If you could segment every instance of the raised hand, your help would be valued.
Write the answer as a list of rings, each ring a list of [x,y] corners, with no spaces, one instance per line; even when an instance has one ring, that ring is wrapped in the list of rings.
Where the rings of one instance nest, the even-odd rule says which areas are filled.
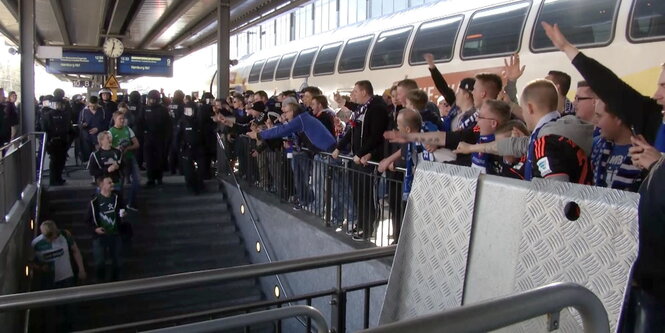
[[[567,55],[571,60],[579,53],[578,49],[569,42],[564,35],[560,30],[557,24],[552,25],[544,21],[540,23],[544,29],[547,36],[552,42],[555,47],[567,54]]]
[[[526,65],[520,67],[520,61],[519,54],[514,54],[510,56],[509,61],[506,59],[504,59],[504,70],[502,71],[503,77],[510,81],[517,81],[517,79],[523,75]]]
[[[434,68],[435,67],[434,56],[432,53],[427,53],[423,54],[424,61],[426,61],[430,68]]]

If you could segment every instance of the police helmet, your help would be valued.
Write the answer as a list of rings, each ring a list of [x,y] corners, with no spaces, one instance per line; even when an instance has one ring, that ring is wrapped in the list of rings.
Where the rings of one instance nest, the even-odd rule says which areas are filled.
[[[104,88],[100,90],[98,94],[99,94],[100,98],[104,93],[112,94],[111,90],[107,88]]]
[[[155,90],[150,90],[147,96],[148,102],[148,104],[156,104],[160,102],[161,100],[161,95],[159,91]]]
[[[141,94],[137,91],[132,91],[129,95],[129,100],[131,103],[135,103],[137,104],[141,102]]]
[[[65,94],[64,90],[60,88],[56,88],[53,93],[53,96],[54,100],[58,101],[62,101],[65,95]]]

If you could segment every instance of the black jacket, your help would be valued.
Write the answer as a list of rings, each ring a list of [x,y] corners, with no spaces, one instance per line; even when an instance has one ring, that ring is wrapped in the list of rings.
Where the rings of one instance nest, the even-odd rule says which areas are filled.
[[[572,63],[578,70],[598,97],[605,102],[608,108],[619,114],[623,122],[634,127],[636,134],[642,134],[649,143],[653,144],[663,119],[661,112],[663,107],[657,104],[657,102],[648,96],[644,96],[622,80],[609,69],[593,59],[588,57],[581,52],[573,59]]]
[[[384,142],[383,133],[388,129],[389,121],[389,115],[388,108],[381,96],[375,95],[368,106],[362,121],[356,120],[351,130],[346,133],[337,146],[340,151],[350,142],[352,149],[352,154],[361,157],[369,153],[373,154],[372,155],[371,161],[380,161],[384,156]],[[361,105],[353,103],[347,103],[347,107],[356,112],[360,111]]]

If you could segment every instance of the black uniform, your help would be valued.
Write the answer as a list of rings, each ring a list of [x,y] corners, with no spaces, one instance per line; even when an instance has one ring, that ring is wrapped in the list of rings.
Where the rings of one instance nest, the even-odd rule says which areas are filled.
[[[166,152],[166,138],[170,131],[170,124],[169,115],[167,109],[158,102],[145,107],[141,123],[144,130],[144,157],[146,164],[148,180],[148,185],[154,185],[155,181],[161,185],[163,173],[163,162]]]
[[[217,160],[217,146],[216,135],[217,125],[211,118],[214,114],[212,105],[202,103],[197,114],[198,121],[201,126],[202,144],[204,158],[203,162],[200,166],[202,176],[206,179],[210,179],[212,176],[211,166],[213,162]]]
[[[178,148],[182,166],[184,171],[187,187],[198,195],[203,189],[203,180],[200,166],[204,163],[204,152],[202,128],[196,116],[196,105],[193,103],[188,103],[187,108],[192,108],[193,112],[192,116],[183,115],[179,120],[176,127],[176,131],[174,141]]]
[[[104,112],[104,116],[105,122],[104,120],[103,128],[99,130],[101,131],[105,131],[109,129],[111,125],[112,117],[114,112],[118,111],[118,107],[117,103],[111,100],[105,101],[100,97],[100,103]]]
[[[168,170],[170,170],[171,174],[176,174],[178,170],[182,171],[182,168],[179,164],[178,148],[179,148],[175,139],[176,133],[178,130],[178,125],[180,120],[183,116],[184,108],[184,103],[175,101],[168,106],[168,110],[172,127],[171,135],[169,135],[168,146]]]
[[[61,185],[65,182],[62,177],[62,173],[64,169],[69,143],[69,137],[72,130],[72,124],[70,114],[63,109],[65,108],[55,109],[44,107],[42,110],[42,117],[41,128],[47,133],[47,141],[46,150],[50,158],[49,169],[50,167],[49,179],[50,185]]]
[[[137,92],[130,93],[128,107],[129,112],[133,117],[135,121],[132,123],[130,120],[129,125],[134,132],[138,141],[139,141],[140,147],[144,147],[144,132],[142,127],[141,129],[141,123],[140,119],[142,119],[144,106],[141,100],[141,95]],[[142,169],[144,160],[143,155],[143,149],[138,149],[135,153],[136,159],[138,164]]]

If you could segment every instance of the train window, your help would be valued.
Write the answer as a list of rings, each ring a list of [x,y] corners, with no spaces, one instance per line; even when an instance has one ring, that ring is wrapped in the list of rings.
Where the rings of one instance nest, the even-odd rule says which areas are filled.
[[[370,59],[370,68],[373,69],[378,68],[397,67],[402,66],[406,45],[413,27],[408,27],[382,32],[378,37],[374,45]]]
[[[293,70],[293,77],[305,77],[309,76],[313,60],[317,50],[317,48],[310,48],[312,49],[307,49],[300,52],[295,63]]]
[[[261,70],[265,61],[266,60],[259,60],[261,61],[256,61],[251,68],[248,80],[250,83],[254,83],[259,81]]]
[[[502,6],[476,11],[473,15],[467,29],[463,43],[462,50],[462,59],[499,56],[511,54],[518,51],[526,17],[531,3],[524,1]]]
[[[275,69],[278,61],[281,57],[275,57],[267,60],[265,64],[261,73],[260,79],[263,83],[264,82],[272,81],[274,76]]]
[[[317,56],[316,60],[314,64],[313,73],[315,75],[320,75],[333,74],[335,70],[335,64],[340,50],[343,42],[338,42],[336,43],[322,46]]]
[[[633,7],[631,15],[631,21],[629,27],[629,39],[632,41],[647,41],[655,39],[661,39],[665,37],[665,2],[661,0],[637,0],[633,3]]]
[[[552,24],[557,23],[562,32],[572,44],[580,47],[597,46],[608,44],[612,39],[616,14],[619,4],[619,0],[587,0],[583,1],[575,0],[548,0],[543,2],[535,24],[531,45],[532,51],[551,51],[556,50],[546,34],[540,23],[544,21]]]
[[[446,18],[434,21],[423,23],[416,32],[409,59],[410,64],[421,64],[425,62],[423,55],[427,53],[433,54],[435,61],[439,62],[452,60],[453,55],[453,51],[455,40],[463,19],[463,15],[450,18]]]
[[[347,42],[341,55],[338,67],[339,73],[363,70],[365,66],[368,51],[374,36],[372,35],[351,39]]]
[[[291,74],[291,70],[297,53],[292,53],[283,55],[281,60],[276,68],[275,77],[276,80],[283,79],[289,79]]]

